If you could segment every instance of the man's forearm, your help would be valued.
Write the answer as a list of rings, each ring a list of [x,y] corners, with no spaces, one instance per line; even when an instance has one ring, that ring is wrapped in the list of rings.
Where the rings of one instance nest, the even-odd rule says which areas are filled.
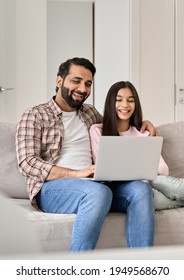
[[[46,181],[49,181],[61,178],[65,178],[72,177],[72,178],[77,177],[77,172],[78,171],[67,168],[56,166],[54,165],[51,169],[46,179]]]

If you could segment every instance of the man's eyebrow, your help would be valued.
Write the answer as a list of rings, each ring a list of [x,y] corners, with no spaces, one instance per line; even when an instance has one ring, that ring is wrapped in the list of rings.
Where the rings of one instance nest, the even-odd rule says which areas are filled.
[[[81,77],[76,76],[72,77],[72,79],[83,80],[83,78]],[[94,81],[92,80],[87,80],[84,82],[91,83]]]
[[[74,76],[73,75],[72,79],[77,79],[82,80],[82,77]]]

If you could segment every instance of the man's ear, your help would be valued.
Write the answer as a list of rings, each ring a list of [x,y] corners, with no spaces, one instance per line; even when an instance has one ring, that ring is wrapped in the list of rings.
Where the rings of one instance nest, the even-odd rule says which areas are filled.
[[[61,87],[63,80],[63,79],[61,76],[57,76],[56,81],[56,85],[59,89]]]

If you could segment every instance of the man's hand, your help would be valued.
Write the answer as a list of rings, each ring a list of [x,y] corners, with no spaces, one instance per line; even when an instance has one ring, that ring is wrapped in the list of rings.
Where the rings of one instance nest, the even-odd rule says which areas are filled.
[[[140,130],[140,132],[145,132],[143,131],[148,130],[149,131],[151,136],[157,136],[158,134],[154,126],[150,121],[146,120],[147,121],[143,121],[142,126]]]
[[[76,171],[76,177],[79,178],[83,178],[92,177],[94,173],[95,169],[95,165],[92,165],[87,168],[80,170]]]
[[[49,174],[46,180],[47,181],[53,180],[61,178],[83,178],[92,177],[93,173],[94,175],[95,165],[92,165],[84,169],[80,170],[74,170],[67,168],[57,166],[53,166],[51,169]]]

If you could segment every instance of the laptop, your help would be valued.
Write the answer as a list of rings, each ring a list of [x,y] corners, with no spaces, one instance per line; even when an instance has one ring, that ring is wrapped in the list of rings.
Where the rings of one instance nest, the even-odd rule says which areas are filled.
[[[158,173],[158,169],[160,158],[163,141],[163,137],[159,136],[138,137],[130,136],[101,136],[100,139],[96,161],[96,166],[94,175],[93,179],[97,181],[115,181],[119,180],[123,181],[130,180],[154,180]]]

